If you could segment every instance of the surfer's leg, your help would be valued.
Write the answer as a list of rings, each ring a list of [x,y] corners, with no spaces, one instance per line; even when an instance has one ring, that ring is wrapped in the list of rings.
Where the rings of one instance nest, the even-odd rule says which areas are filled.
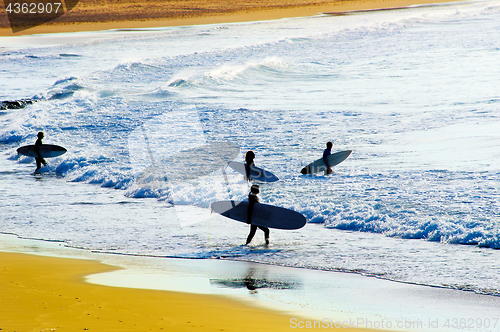
[[[258,227],[264,232],[265,240],[265,241],[268,246],[269,242],[269,237],[270,233],[269,228],[265,227]]]
[[[257,228],[257,226],[253,225],[251,225],[250,228],[250,232],[247,238],[246,244],[249,244],[252,240],[256,232]]]
[[[41,159],[43,158],[35,158],[37,167],[35,171],[36,173],[41,167],[41,163],[42,165]]]

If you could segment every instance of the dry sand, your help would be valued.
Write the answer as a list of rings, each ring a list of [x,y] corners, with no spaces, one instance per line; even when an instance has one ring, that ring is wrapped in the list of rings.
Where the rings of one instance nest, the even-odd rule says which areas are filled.
[[[126,0],[80,0],[76,6],[68,13],[50,22],[15,33],[11,30],[6,12],[2,9],[0,13],[0,36],[11,36],[28,34],[106,30],[113,29],[159,27],[254,21],[266,20],[283,18],[311,16],[323,13],[340,13],[352,11],[398,8],[409,6],[430,4],[447,1],[439,0],[339,0],[335,1],[327,0],[300,0],[296,1],[286,0],[259,0],[250,2],[242,0],[225,1],[203,0],[144,0],[140,1]]]

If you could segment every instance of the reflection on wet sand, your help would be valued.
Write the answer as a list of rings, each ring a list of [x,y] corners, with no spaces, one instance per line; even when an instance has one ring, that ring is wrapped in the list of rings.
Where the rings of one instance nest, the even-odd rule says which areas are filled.
[[[210,283],[213,284],[224,287],[233,288],[246,288],[253,294],[257,293],[257,290],[266,288],[278,290],[283,289],[293,289],[300,288],[301,285],[296,281],[291,281],[284,279],[275,279],[277,278],[270,279],[265,276],[255,276],[256,272],[254,267],[249,268],[247,273],[244,277],[238,278],[210,279]]]

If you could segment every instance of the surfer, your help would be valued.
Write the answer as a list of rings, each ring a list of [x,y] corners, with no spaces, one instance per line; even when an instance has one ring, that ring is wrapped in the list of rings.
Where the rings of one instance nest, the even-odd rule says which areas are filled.
[[[36,172],[40,169],[42,164],[45,166],[47,165],[46,161],[44,159],[41,155],[40,152],[40,148],[42,144],[42,140],[44,137],[44,133],[42,132],[38,132],[37,137],[38,137],[35,143],[35,152],[38,156],[39,157],[35,157],[37,167],[35,171]]]
[[[250,150],[246,152],[245,157],[245,167],[246,177],[247,181],[253,180],[250,177],[250,171],[252,166],[255,166],[254,161],[255,157],[255,153],[252,151]]]
[[[251,220],[252,216],[253,208],[256,203],[259,203],[258,195],[260,191],[259,186],[255,184],[251,186],[251,190],[248,197],[249,204],[247,214],[247,224],[251,224]],[[256,232],[257,228],[261,229],[264,233],[266,245],[269,245],[269,236],[270,232],[268,228],[262,226],[250,225],[250,232],[247,238],[246,245],[248,245],[252,240]]]
[[[330,141],[326,143],[327,148],[324,150],[323,155],[323,160],[327,167],[327,168],[325,171],[325,175],[328,175],[333,173],[332,169],[328,162],[328,156],[330,156],[333,145],[334,144]]]

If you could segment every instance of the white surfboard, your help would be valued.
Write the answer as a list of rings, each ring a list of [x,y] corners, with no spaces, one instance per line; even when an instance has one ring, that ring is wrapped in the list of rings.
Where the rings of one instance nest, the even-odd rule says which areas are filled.
[[[272,173],[261,168],[254,166],[253,165],[250,169],[250,177],[251,179],[263,182],[274,182],[279,180],[279,178]],[[228,163],[228,166],[237,172],[245,176],[246,176],[245,164],[240,162],[235,162],[233,161]]]
[[[300,213],[285,208],[259,203],[255,203],[252,213],[252,225],[261,226],[272,228],[290,230],[302,228],[306,223],[306,218]],[[248,206],[249,202],[247,201],[219,201],[211,204],[211,209],[216,212],[226,217],[242,222],[246,223],[247,219]]]
[[[59,156],[67,152],[67,150],[61,146],[46,144],[42,144],[39,149],[40,156],[43,158],[50,158]],[[35,145],[27,145],[29,146],[24,146],[17,149],[17,153],[30,157],[36,158],[39,156],[35,151]]]
[[[325,162],[324,164],[323,158],[321,158],[304,167],[301,171],[302,174],[311,174],[320,172],[324,172],[327,168]],[[330,166],[335,166],[343,161],[351,154],[352,150],[345,150],[347,151],[342,151],[331,154],[327,159]]]

